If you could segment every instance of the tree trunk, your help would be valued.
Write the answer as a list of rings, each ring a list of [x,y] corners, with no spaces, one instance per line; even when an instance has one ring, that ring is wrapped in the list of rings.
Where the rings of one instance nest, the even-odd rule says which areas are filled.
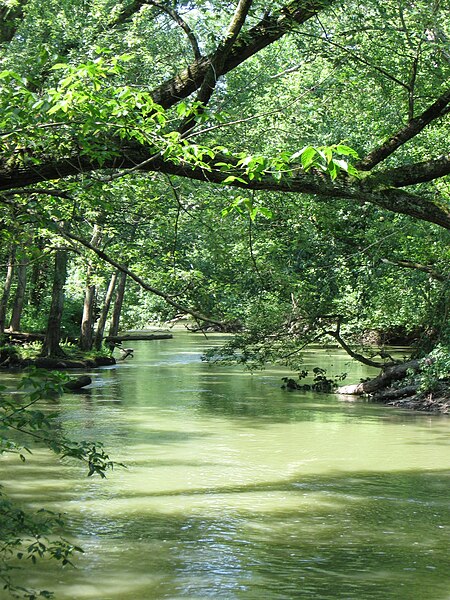
[[[91,284],[91,280],[93,268],[91,264],[89,264],[86,274],[86,288],[83,309],[83,314],[81,323],[80,340],[80,347],[82,351],[88,351],[92,349],[93,341],[93,332],[94,310],[96,291],[96,285]],[[98,227],[94,226],[93,234],[90,242],[93,246],[97,246],[101,237],[101,233]]]
[[[20,326],[27,282],[27,278],[28,258],[23,258],[20,263],[17,274],[17,288],[15,294],[10,325],[10,331],[20,331]]]
[[[15,245],[11,246],[8,258],[7,269],[3,291],[2,296],[0,302],[0,335],[3,334],[5,327],[7,307],[9,298],[12,281],[14,266],[16,248]]]
[[[112,317],[111,323],[109,331],[109,336],[118,336],[120,319],[124,297],[127,275],[127,274],[121,271],[117,290],[116,299],[115,299]]]
[[[93,319],[96,289],[95,285],[89,285],[86,289],[83,307],[83,312],[80,335],[80,349],[85,352],[92,349],[93,339]]]
[[[397,365],[391,366],[382,371],[381,374],[374,378],[358,384],[339,387],[336,391],[339,394],[355,395],[370,394],[389,387],[392,382],[403,379],[408,375],[408,371],[417,371],[420,365],[420,360],[411,360]]]
[[[66,281],[68,256],[67,251],[63,250],[57,250],[55,256],[55,265],[51,305],[49,314],[46,334],[41,355],[46,357],[61,356],[65,355],[64,351],[60,348],[61,331],[61,321],[63,312],[64,300],[64,286]]]
[[[96,350],[100,350],[102,344],[106,322],[112,300],[115,288],[118,275],[118,271],[114,271],[111,277],[105,297],[103,306],[97,326],[97,330],[95,336],[94,342],[94,346]]]

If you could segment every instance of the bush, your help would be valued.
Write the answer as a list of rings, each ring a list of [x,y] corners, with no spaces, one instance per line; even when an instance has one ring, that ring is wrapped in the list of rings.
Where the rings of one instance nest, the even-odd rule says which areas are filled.
[[[439,344],[426,358],[422,359],[420,371],[420,375],[419,390],[423,392],[428,391],[435,391],[443,381],[450,380],[450,346]]]

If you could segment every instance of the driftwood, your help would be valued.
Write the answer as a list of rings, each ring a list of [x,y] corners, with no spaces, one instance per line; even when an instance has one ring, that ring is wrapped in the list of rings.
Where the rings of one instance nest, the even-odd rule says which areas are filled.
[[[104,338],[106,342],[117,344],[126,341],[145,341],[149,340],[172,339],[174,334],[168,333],[138,333],[134,334],[126,334],[115,336],[108,336]]]
[[[65,390],[70,391],[75,391],[87,386],[91,384],[92,383],[92,379],[88,376],[85,375],[69,381],[63,386]]]

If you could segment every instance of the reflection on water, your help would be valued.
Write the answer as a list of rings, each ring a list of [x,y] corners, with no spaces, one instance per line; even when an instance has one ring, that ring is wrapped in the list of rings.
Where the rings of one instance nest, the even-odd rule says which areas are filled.
[[[280,389],[281,372],[274,370],[251,375],[234,368],[210,367],[200,361],[202,338],[180,334],[173,340],[136,343],[133,361],[95,372],[93,389],[87,394],[65,395],[59,406],[61,428],[75,439],[102,439],[116,460],[125,462],[129,468],[115,471],[106,482],[87,479],[78,465],[57,463],[39,450],[32,461],[18,466],[6,489],[26,502],[66,512],[69,532],[87,553],[77,560],[77,569],[60,570],[48,564],[26,572],[27,584],[51,587],[62,600],[150,600],[187,598],[262,599],[449,599],[450,489],[448,418],[399,411],[359,401],[342,403],[336,396],[285,392]],[[347,357],[337,351],[308,353],[305,366],[320,365],[336,373],[351,372],[351,382],[368,374],[364,367],[349,365]]]

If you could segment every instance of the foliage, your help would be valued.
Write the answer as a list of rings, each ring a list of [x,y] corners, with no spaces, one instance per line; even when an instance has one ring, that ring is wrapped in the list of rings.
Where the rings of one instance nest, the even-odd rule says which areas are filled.
[[[440,383],[450,381],[450,347],[439,344],[430,352],[426,358],[422,359],[419,374],[419,390],[423,392],[430,392],[434,391],[438,388]]]
[[[283,382],[282,389],[295,390],[312,391],[324,393],[330,393],[339,387],[340,383],[347,377],[347,373],[343,373],[328,378],[326,369],[315,367],[313,370],[313,384],[298,384],[296,380],[286,377],[282,378]],[[306,370],[301,370],[298,376],[299,380],[305,379],[309,376],[309,372]]]
[[[56,414],[39,407],[39,403],[62,393],[64,384],[68,378],[62,373],[31,369],[21,380],[19,387],[24,392],[12,394],[2,387],[0,399],[0,454],[15,454],[23,463],[30,458],[33,446],[37,445],[49,448],[61,458],[74,458],[86,464],[88,477],[96,474],[103,478],[114,465],[99,443],[82,441],[74,442],[62,435],[55,426]],[[72,564],[73,554],[83,550],[57,534],[63,524],[62,515],[42,509],[36,512],[25,511],[5,495],[4,491],[0,489],[0,516],[2,523],[0,557],[0,578],[3,583],[3,588],[15,597],[34,599],[40,597],[51,597],[51,593],[45,590],[41,591],[26,589],[17,584],[16,571],[20,562],[36,563],[38,559],[49,558],[59,561],[63,566]]]
[[[247,333],[236,340],[236,357],[242,362],[295,359],[306,342],[326,339],[326,328],[341,323],[343,337],[355,345],[369,332],[386,339],[394,332],[419,338],[424,352],[438,343],[443,319],[448,312],[448,232],[444,230],[448,199],[445,169],[430,176],[427,170],[439,154],[445,155],[448,136],[445,93],[450,66],[445,43],[450,31],[441,3],[372,2],[343,5],[318,3],[318,18],[295,21],[298,4],[267,6],[255,1],[229,55],[219,56],[233,12],[233,5],[175,2],[169,7],[97,2],[90,8],[82,0],[42,3],[30,0],[25,11],[15,17],[16,32],[1,48],[2,136],[6,173],[16,173],[19,183],[2,197],[2,220],[32,234],[31,259],[43,267],[55,248],[70,244],[71,255],[63,321],[63,334],[77,335],[88,268],[96,287],[98,315],[111,270],[80,243],[61,234],[62,223],[81,240],[91,240],[94,229],[101,229],[100,250],[162,293],[150,296],[128,284],[123,314],[125,326],[141,326],[194,310],[215,321],[240,323]],[[23,323],[43,330],[50,300],[49,272],[43,268],[29,292]],[[265,18],[277,29],[287,9],[293,20],[280,36],[242,52]],[[21,182],[22,173],[42,173],[44,182],[54,172],[48,196]],[[383,150],[385,140],[405,140],[374,164],[366,166],[373,150]],[[443,106],[424,128],[408,133],[437,102]],[[205,92],[209,75],[202,67],[210,60],[215,73],[209,96]],[[443,211],[438,219],[430,216],[436,208]]]

